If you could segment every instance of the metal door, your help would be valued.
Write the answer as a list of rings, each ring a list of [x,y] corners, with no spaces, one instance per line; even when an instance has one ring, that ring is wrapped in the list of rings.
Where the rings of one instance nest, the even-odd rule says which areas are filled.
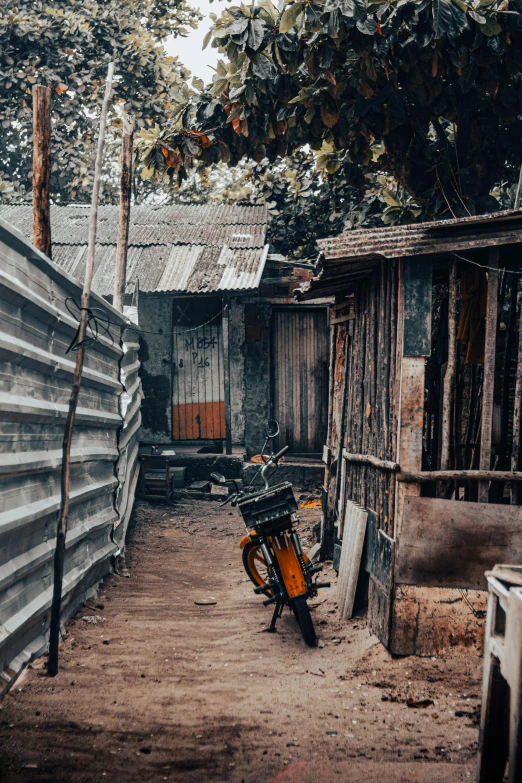
[[[288,444],[293,452],[302,454],[321,453],[325,442],[328,399],[328,324],[326,308],[289,308],[274,309],[272,320],[272,409],[274,418],[278,419],[281,433],[278,440],[278,447]]]
[[[220,310],[207,324],[205,317],[213,310],[212,305],[188,302],[181,306],[174,303],[173,354],[173,397],[172,412],[173,440],[225,439],[224,369],[222,323]],[[196,320],[203,321],[204,325],[190,326]]]

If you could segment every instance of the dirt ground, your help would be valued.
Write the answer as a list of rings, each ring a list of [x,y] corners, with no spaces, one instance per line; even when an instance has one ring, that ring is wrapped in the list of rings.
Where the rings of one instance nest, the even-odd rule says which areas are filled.
[[[42,658],[31,666],[0,705],[0,781],[7,783],[32,782],[149,781],[239,783],[353,783],[453,783],[475,779],[481,661],[471,654],[438,659],[392,659],[366,627],[364,618],[341,624],[335,608],[335,587],[323,590],[312,612],[320,640],[316,650],[305,647],[291,613],[285,612],[274,635],[263,632],[271,614],[244,575],[238,545],[243,529],[236,512],[210,501],[183,500],[171,506],[137,505],[127,551],[128,575],[111,576],[71,623],[62,647],[60,675],[47,679]],[[310,545],[309,527],[320,518],[318,508],[302,512],[302,539]],[[216,605],[195,605],[195,600],[216,598]]]

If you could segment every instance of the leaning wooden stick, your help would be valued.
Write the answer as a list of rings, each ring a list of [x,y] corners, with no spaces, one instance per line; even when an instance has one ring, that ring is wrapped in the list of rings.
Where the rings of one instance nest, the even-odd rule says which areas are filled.
[[[77,337],[77,356],[62,446],[61,489],[61,503],[57,527],[57,536],[54,563],[54,580],[50,627],[50,643],[48,665],[48,675],[55,676],[58,672],[58,655],[60,632],[61,604],[66,546],[66,537],[69,506],[70,476],[70,455],[74,422],[80,389],[84,355],[84,345],[86,333],[90,295],[94,266],[98,205],[105,135],[114,69],[114,63],[109,63],[107,79],[100,120],[98,144],[95,166],[89,230],[89,237],[85,279],[81,299],[81,307],[79,327]]]
[[[126,283],[126,276],[128,243],[131,203],[132,175],[132,156],[133,148],[134,116],[124,116],[123,120],[121,162],[119,227],[116,256],[115,277],[115,282],[113,300],[113,306],[122,313],[123,311]]]

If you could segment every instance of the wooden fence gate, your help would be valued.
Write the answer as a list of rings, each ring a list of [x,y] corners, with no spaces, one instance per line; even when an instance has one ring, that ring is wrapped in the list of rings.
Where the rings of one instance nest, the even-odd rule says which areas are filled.
[[[290,307],[274,309],[272,323],[272,410],[274,418],[278,419],[281,433],[276,446],[289,445],[292,452],[304,454],[321,453],[325,442],[327,417],[328,381],[328,324],[326,308]]]

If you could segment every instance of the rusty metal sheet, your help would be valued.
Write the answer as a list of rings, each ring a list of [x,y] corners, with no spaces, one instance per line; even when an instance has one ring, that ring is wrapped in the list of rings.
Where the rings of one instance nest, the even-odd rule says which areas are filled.
[[[432,305],[432,259],[428,257],[421,260],[407,259],[404,264],[404,343],[403,352],[404,356],[428,357],[431,353],[431,327]]]
[[[522,227],[522,210],[512,210],[503,212],[464,218],[400,226],[357,230],[345,232],[337,237],[318,240],[318,245],[326,259],[363,258],[369,259],[377,257],[394,258],[429,253],[446,252],[467,247],[498,245],[500,236],[513,242],[521,241]]]
[[[163,291],[168,292],[203,293],[231,290],[250,290],[258,287],[264,268],[268,247],[264,245],[268,213],[264,207],[251,207],[176,205],[167,207],[138,206],[132,209],[127,266],[127,292],[131,293],[138,281],[140,290],[147,292]],[[83,205],[65,206],[54,205],[51,209],[53,261],[81,282],[84,278],[89,218],[89,209]],[[93,284],[93,290],[103,296],[112,296],[114,287],[114,271],[118,225],[118,206],[100,206]],[[26,206],[0,207],[0,215],[17,227],[29,238],[32,232],[32,209]]]

